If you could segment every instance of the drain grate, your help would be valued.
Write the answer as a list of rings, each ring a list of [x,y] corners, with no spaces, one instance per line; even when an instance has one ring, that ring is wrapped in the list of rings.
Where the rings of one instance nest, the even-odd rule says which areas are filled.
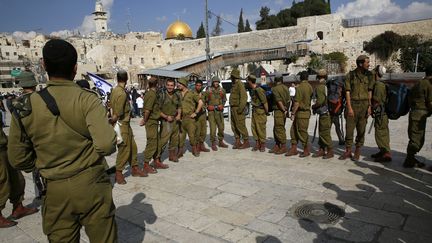
[[[336,205],[329,203],[320,203],[308,202],[304,202],[294,206],[292,210],[293,214],[296,218],[301,219],[312,221],[318,223],[329,224],[333,224],[337,222],[340,218],[345,216],[344,210],[340,207]]]

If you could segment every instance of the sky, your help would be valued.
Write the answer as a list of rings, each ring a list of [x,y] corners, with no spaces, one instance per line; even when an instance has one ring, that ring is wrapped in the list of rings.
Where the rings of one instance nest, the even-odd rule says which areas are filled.
[[[14,33],[15,38],[24,38],[38,33],[51,34],[63,37],[71,32],[87,34],[94,30],[94,25],[91,14],[95,7],[95,0],[0,0],[0,32]],[[131,31],[155,31],[165,33],[169,24],[178,19],[189,24],[194,35],[205,16],[205,0],[101,0],[109,14],[108,28],[115,33],[128,33],[128,22]],[[419,0],[415,1],[401,0],[331,0],[332,13],[341,13],[346,18],[363,17],[366,23],[396,22],[421,19],[432,18],[432,0]],[[259,18],[259,11],[262,6],[270,7],[272,14],[291,6],[293,0],[208,0],[209,10],[219,16],[224,20],[222,24],[223,34],[235,33],[240,12],[242,8],[244,20],[248,19],[254,29],[255,23]],[[216,17],[210,19],[209,27],[210,33],[215,25]]]

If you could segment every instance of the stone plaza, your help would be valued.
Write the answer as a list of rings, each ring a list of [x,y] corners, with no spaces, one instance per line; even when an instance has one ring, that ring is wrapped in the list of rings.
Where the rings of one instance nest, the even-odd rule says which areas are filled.
[[[337,155],[334,159],[326,160],[309,157],[305,158],[293,157],[244,150],[220,149],[216,152],[202,153],[197,159],[188,151],[179,163],[168,162],[165,154],[164,160],[170,167],[146,178],[131,177],[125,170],[127,185],[114,184],[113,197],[117,210],[116,214],[119,242],[308,242],[432,242],[432,173],[422,169],[406,169],[402,167],[408,141],[407,132],[408,116],[395,121],[390,121],[391,142],[393,162],[382,164],[372,162],[368,155],[377,152],[373,130],[367,137],[360,162],[341,161],[336,158],[345,150],[343,146],[337,146],[337,136],[332,128],[332,133]],[[39,213],[18,220],[18,226],[0,230],[0,242],[48,242],[42,231],[42,219]],[[296,206],[307,202],[326,203],[340,207],[345,211],[341,218],[328,224],[297,218],[294,212]],[[428,165],[432,165],[432,123],[428,120],[425,145],[417,157]],[[144,128],[138,126],[139,119],[132,119],[132,126],[138,147],[140,164],[146,141]],[[27,184],[24,204],[39,206],[43,203],[34,199],[34,186],[30,174],[25,174]],[[273,118],[269,117],[267,125],[268,148],[273,146]],[[225,140],[232,145],[234,139],[229,122],[225,120]],[[310,119],[309,134],[312,138],[315,123],[315,116]],[[3,212],[7,217],[12,210],[9,202]],[[110,165],[114,165],[116,153],[107,158]],[[89,242],[83,229],[81,242]],[[288,134],[291,123],[288,119],[286,126]],[[317,149],[317,138],[312,149]],[[250,118],[246,123],[250,128]]]

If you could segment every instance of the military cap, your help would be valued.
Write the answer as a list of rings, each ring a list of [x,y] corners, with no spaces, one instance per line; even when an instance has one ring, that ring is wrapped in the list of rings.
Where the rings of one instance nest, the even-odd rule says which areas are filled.
[[[361,55],[357,57],[356,61],[363,61],[367,59],[369,59],[369,57],[365,55]]]
[[[37,82],[33,73],[32,72],[24,71],[17,77],[17,79],[19,82],[19,86],[23,88],[33,87],[37,85]]]
[[[256,76],[254,75],[249,75],[247,78],[247,80],[256,81]]]
[[[240,76],[240,71],[237,69],[233,69],[231,73],[231,77],[233,77],[238,79],[242,78]]]
[[[186,87],[188,87],[188,84],[189,80],[185,77],[183,77],[179,79],[178,82],[180,84]]]
[[[216,76],[215,76],[213,77],[212,77],[211,81],[214,82],[220,82],[220,78]]]

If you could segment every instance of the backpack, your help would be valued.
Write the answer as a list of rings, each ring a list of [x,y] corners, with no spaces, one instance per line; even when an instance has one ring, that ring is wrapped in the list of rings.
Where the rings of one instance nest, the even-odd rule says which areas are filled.
[[[260,88],[262,88],[265,92],[267,102],[268,106],[268,112],[273,112],[273,106],[274,102],[273,97],[274,96],[272,91],[271,88],[266,85],[261,85]]]
[[[331,79],[327,81],[327,91],[328,109],[329,113],[333,116],[339,116],[343,111],[345,107],[344,87],[344,83],[340,80],[335,79]]]
[[[208,92],[207,102],[210,103],[211,98],[213,93],[213,89],[211,87]],[[226,105],[224,103],[224,97],[223,92],[221,87],[219,90],[219,94],[221,99],[223,103],[222,105]]]
[[[385,105],[385,110],[388,118],[392,120],[396,120],[400,117],[405,115],[410,111],[409,102],[409,95],[410,93],[408,88],[405,84],[401,83],[386,83],[387,97],[387,101]]]

